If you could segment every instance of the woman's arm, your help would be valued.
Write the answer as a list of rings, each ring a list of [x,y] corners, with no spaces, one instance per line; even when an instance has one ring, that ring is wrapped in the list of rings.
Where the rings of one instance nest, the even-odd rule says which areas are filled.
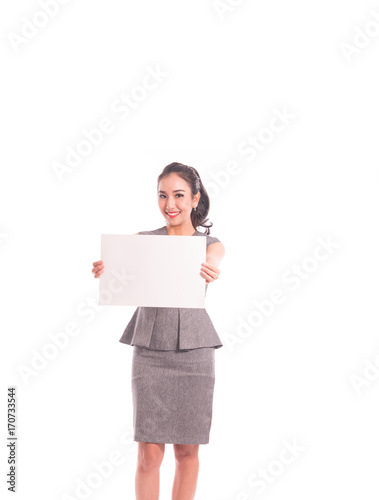
[[[225,249],[224,245],[220,242],[216,242],[209,245],[206,251],[206,259],[207,263],[208,261],[212,262],[217,267],[220,263],[225,254]]]
[[[220,242],[216,242],[209,245],[206,251],[206,262],[202,264],[202,268],[201,273],[206,280],[207,283],[217,280],[220,273],[218,266],[225,254],[225,249],[224,245]]]

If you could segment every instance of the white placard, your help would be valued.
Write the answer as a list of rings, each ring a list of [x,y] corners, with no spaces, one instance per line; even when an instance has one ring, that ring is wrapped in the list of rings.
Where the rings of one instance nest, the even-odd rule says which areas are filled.
[[[101,234],[101,250],[100,254],[105,266],[104,272],[99,279],[99,304],[106,305],[127,305],[151,307],[168,307],[205,308],[205,292],[206,282],[204,277],[200,274],[202,262],[206,261],[206,238],[195,236],[169,235],[127,235]]]

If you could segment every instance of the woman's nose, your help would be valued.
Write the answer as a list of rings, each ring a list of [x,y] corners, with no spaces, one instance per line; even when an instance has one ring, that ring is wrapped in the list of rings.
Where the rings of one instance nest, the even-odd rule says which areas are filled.
[[[175,211],[176,209],[175,204],[173,203],[169,203],[171,204],[167,204],[166,209],[168,211]]]

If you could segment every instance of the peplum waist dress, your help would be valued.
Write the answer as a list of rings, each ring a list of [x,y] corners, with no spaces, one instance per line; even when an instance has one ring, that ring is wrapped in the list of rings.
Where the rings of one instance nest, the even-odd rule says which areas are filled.
[[[119,341],[133,346],[133,354],[131,372],[131,384],[133,403],[133,416],[134,440],[151,443],[208,444],[213,410],[213,399],[215,383],[215,350],[223,345],[205,308],[182,308],[138,307],[126,327]],[[144,231],[137,234],[168,235],[166,226],[152,231]],[[207,236],[207,246],[220,240],[197,231],[192,236]]]

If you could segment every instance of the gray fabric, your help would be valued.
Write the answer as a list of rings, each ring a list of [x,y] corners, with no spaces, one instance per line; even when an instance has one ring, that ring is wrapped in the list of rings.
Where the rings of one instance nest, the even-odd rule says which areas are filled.
[[[187,350],[205,347],[219,348],[223,346],[220,338],[205,308],[175,308],[153,307],[138,307],[135,311],[125,329],[119,341],[126,344],[160,350]],[[155,230],[139,232],[139,234],[160,235],[168,235],[167,226]],[[207,236],[206,247],[213,243],[220,241],[218,238],[207,235],[196,230],[193,236]]]
[[[212,418],[212,412],[215,381],[215,348],[202,348],[185,351],[176,351],[154,350],[134,346],[133,351],[131,384],[132,388],[133,408],[134,441],[160,443],[191,444],[208,444]]]

